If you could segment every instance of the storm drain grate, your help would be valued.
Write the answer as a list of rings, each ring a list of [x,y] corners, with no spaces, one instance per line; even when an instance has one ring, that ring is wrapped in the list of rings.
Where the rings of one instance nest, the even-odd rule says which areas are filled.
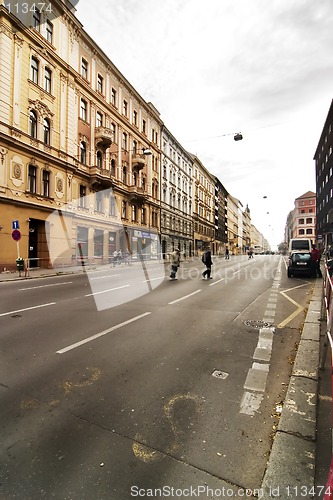
[[[268,328],[272,326],[271,324],[262,320],[248,320],[244,321],[244,324],[253,328]]]

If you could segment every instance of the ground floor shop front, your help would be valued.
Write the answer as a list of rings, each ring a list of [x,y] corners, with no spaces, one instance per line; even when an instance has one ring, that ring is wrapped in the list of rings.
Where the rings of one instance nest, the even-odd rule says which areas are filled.
[[[123,224],[119,218],[112,220],[89,213],[84,214],[64,212],[60,210],[50,211],[29,207],[29,211],[23,207],[3,204],[2,209],[2,216],[11,223],[4,224],[0,233],[0,272],[16,269],[17,258],[23,258],[25,263],[26,267],[55,268],[80,264],[106,264],[113,261],[116,254],[121,258],[125,258],[133,260],[161,259],[160,239],[157,232],[145,227],[141,228]]]

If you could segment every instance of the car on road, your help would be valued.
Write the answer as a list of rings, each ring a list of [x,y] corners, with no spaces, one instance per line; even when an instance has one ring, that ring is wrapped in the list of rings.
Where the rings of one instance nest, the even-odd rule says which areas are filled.
[[[295,251],[290,253],[287,271],[287,275],[289,278],[295,275],[309,275],[314,276],[314,269],[310,251]]]

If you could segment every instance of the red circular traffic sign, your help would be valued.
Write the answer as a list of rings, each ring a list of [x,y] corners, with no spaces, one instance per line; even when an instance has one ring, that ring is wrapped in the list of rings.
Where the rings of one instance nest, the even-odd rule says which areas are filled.
[[[16,229],[15,228],[12,232],[12,237],[14,241],[19,241],[21,238],[21,234],[20,230]]]

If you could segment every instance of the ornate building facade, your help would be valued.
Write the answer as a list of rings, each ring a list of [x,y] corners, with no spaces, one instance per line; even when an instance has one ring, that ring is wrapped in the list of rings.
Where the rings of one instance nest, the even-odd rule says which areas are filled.
[[[164,258],[176,248],[180,249],[182,255],[193,256],[193,222],[192,213],[193,207],[192,203],[193,183],[193,163],[191,155],[181,146],[168,129],[164,126],[162,130],[162,146],[161,150],[162,156],[161,179],[161,241],[162,253]]]
[[[19,19],[0,4],[0,93],[1,97],[0,118],[0,148],[1,157],[0,196],[3,225],[0,259],[4,265],[10,265],[17,256],[17,248],[11,238],[12,224],[17,224],[22,236],[19,245],[21,257],[30,259],[30,265],[46,266],[55,262],[71,263],[83,258],[95,262],[107,262],[115,250],[129,250],[134,258],[140,253],[149,257],[157,255],[160,226],[160,156],[161,122],[158,111],[143,99],[82,28],[80,23],[63,2],[53,1],[53,15],[45,11],[29,12]]]

